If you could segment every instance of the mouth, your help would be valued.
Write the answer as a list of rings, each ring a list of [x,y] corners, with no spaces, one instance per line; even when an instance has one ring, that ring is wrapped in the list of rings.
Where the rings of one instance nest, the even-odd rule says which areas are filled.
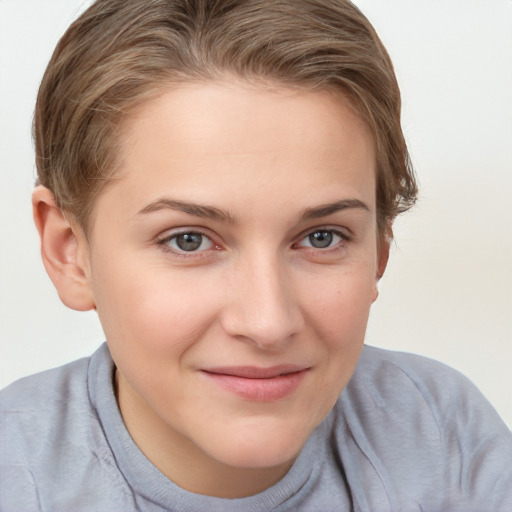
[[[310,368],[293,365],[280,365],[267,368],[245,366],[237,367],[219,367],[201,370],[201,373],[223,390],[250,401],[263,402],[269,402],[279,400],[289,396],[298,388]]]

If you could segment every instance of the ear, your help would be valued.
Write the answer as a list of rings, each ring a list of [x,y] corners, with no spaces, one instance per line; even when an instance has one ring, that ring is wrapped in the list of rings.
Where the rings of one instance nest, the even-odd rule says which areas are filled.
[[[378,297],[379,293],[378,288],[378,284],[384,273],[386,269],[389,257],[390,246],[392,239],[393,234],[391,227],[380,237],[378,241],[377,256],[377,269],[375,278],[375,282],[373,302],[375,302]]]
[[[41,244],[41,254],[44,266],[58,293],[60,298],[65,305],[72,309],[84,311],[96,308],[90,284],[89,259],[88,245],[83,231],[77,224],[71,223],[57,206],[52,192],[44,186],[38,186],[34,191],[32,197],[33,215],[36,227],[39,233]]]

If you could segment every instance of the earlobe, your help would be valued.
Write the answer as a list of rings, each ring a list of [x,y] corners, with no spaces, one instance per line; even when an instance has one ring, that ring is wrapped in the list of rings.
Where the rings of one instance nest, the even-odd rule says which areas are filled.
[[[89,263],[87,242],[80,228],[71,224],[67,218],[57,206],[52,192],[44,186],[37,186],[32,195],[33,217],[41,240],[41,256],[46,270],[64,304],[72,309],[83,311],[94,309],[95,305],[89,278]]]

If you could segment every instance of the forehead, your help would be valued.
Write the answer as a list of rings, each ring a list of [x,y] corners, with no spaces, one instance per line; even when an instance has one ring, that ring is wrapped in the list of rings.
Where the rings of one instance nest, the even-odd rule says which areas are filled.
[[[325,91],[310,91],[301,89],[260,87],[246,84],[202,83],[175,87],[140,105],[125,120],[120,137],[121,158],[119,175],[104,195],[104,200],[123,197],[125,205],[136,211],[148,203],[168,194],[184,199],[212,204],[229,199],[233,208],[247,208],[249,204],[257,205],[263,196],[285,202],[286,197],[301,201],[300,208],[308,207],[308,202],[319,204],[340,199],[340,195],[357,197],[374,205],[375,161],[374,143],[370,131],[344,97]]]
[[[361,117],[343,93],[294,87],[275,86],[237,81],[233,83],[223,82],[205,82],[185,84],[165,90],[155,97],[142,103],[128,114],[122,126],[123,149],[125,157],[138,150],[137,144],[141,131],[159,132],[164,138],[171,134],[178,144],[183,142],[193,145],[194,153],[198,152],[197,141],[206,142],[210,140],[217,144],[221,138],[223,143],[233,146],[240,152],[260,149],[271,152],[277,149],[284,149],[295,144],[297,136],[306,136],[313,142],[323,139],[324,144],[330,144],[335,138],[337,145],[348,139],[349,132],[358,131],[353,139],[365,142],[370,133]],[[279,138],[275,140],[268,128],[283,128]],[[214,133],[219,140],[212,141]],[[243,127],[243,131],[236,130]]]

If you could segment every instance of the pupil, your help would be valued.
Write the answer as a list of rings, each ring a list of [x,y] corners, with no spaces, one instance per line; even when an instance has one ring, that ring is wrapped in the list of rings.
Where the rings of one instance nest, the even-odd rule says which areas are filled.
[[[327,231],[319,231],[309,235],[309,240],[312,246],[316,248],[325,248],[329,246],[332,242],[333,236],[331,232]]]
[[[202,240],[202,235],[197,233],[189,233],[183,234],[177,236],[176,242],[179,248],[184,251],[193,251],[197,249],[201,246]]]

